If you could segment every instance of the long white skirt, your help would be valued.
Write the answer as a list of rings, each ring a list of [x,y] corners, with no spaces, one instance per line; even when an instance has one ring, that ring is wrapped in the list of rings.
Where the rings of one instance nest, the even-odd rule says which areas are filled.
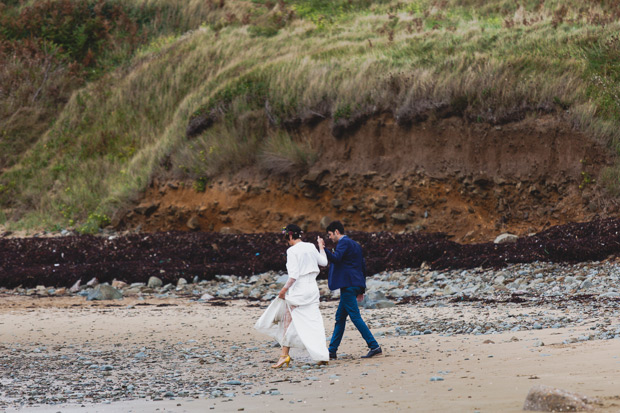
[[[329,355],[326,343],[325,330],[318,302],[313,302],[304,305],[294,306],[277,297],[269,306],[258,320],[254,327],[261,332],[276,339],[281,346],[304,349],[308,352],[311,358],[316,361],[329,361]]]

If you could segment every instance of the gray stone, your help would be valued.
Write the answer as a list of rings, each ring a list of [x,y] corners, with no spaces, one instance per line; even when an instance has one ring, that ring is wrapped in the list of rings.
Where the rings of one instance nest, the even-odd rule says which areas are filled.
[[[377,213],[372,216],[374,219],[380,222],[384,222],[386,221],[386,217],[384,213]]]
[[[282,274],[277,278],[275,282],[277,286],[281,288],[288,280],[288,274]]]
[[[88,301],[95,300],[105,300],[122,299],[123,295],[121,291],[118,290],[113,287],[106,284],[101,284],[96,287],[88,294],[87,299]]]
[[[147,286],[150,288],[158,288],[162,286],[163,284],[162,280],[159,278],[155,276],[151,276],[148,281],[148,282]]]
[[[576,393],[572,393],[565,390],[543,385],[538,385],[531,388],[524,403],[523,410],[530,411],[558,412],[581,411],[589,411],[593,410],[592,404],[596,400],[590,400],[587,396]]]
[[[98,285],[99,283],[97,278],[95,277],[91,279],[86,285],[90,287],[94,287]]]
[[[327,227],[332,221],[332,219],[328,216],[323,216],[320,221],[320,225],[321,229],[325,230]]]
[[[391,216],[393,221],[396,223],[407,223],[411,221],[411,217],[407,214],[403,213],[393,213]]]
[[[506,233],[499,235],[494,241],[495,244],[509,244],[516,243],[518,239],[518,236],[512,234]]]

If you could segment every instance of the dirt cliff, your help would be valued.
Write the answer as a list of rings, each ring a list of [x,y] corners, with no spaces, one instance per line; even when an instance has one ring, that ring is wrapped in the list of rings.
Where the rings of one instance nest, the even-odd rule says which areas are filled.
[[[112,222],[119,229],[139,229],[143,231],[192,230],[253,233],[277,231],[288,222],[295,222],[310,231],[319,231],[328,220],[341,219],[348,228],[363,231],[418,231],[447,233],[455,242],[485,242],[504,232],[522,235],[543,230],[554,225],[616,215],[617,207],[596,181],[601,169],[612,163],[612,154],[604,145],[577,131],[558,114],[532,117],[501,125],[469,122],[459,117],[426,120],[407,127],[399,126],[391,115],[378,116],[353,125],[335,135],[331,119],[295,129],[296,137],[309,141],[320,157],[308,170],[278,173],[257,167],[213,179],[203,192],[197,192],[190,182],[174,182],[155,178],[140,200],[133,208],[119,212]]]

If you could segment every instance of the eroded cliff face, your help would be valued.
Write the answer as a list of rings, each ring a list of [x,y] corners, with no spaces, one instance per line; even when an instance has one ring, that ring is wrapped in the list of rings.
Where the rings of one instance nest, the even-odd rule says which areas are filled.
[[[576,131],[559,117],[545,116],[502,125],[473,124],[458,118],[431,120],[405,128],[396,124],[391,116],[385,115],[368,120],[348,130],[344,136],[336,139],[331,133],[329,120],[295,130],[298,137],[309,140],[320,158],[309,170],[302,173],[277,174],[257,169],[241,171],[234,176],[215,178],[203,192],[196,192],[190,183],[164,181],[156,178],[135,207],[116,216],[113,224],[121,229],[140,229],[144,231],[189,230],[247,232],[276,232],[287,223],[294,222],[309,230],[321,230],[324,224],[333,219],[342,220],[348,228],[365,231],[418,231],[447,233],[460,242],[487,242],[504,231],[522,235],[554,225],[614,215],[618,209],[594,181],[603,167],[611,164],[613,158],[605,146]]]

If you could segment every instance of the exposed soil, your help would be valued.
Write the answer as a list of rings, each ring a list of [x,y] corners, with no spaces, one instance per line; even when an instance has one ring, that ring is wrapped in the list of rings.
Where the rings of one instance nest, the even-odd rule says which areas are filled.
[[[217,274],[249,275],[274,270],[284,270],[285,248],[277,232],[290,221],[301,225],[312,242],[330,220],[339,218],[365,249],[369,274],[387,270],[427,265],[432,268],[500,267],[515,262],[600,260],[620,252],[620,221],[614,218],[617,208],[588,177],[596,177],[612,160],[605,147],[576,132],[558,118],[548,116],[500,126],[471,124],[459,118],[431,120],[404,129],[386,115],[354,127],[341,137],[334,138],[328,121],[298,129],[299,139],[309,139],[321,156],[308,172],[296,174],[274,161],[270,171],[252,169],[210,183],[204,192],[197,192],[190,184],[155,180],[137,206],[116,215],[113,224],[117,230],[130,230],[131,235],[106,237],[12,238],[0,239],[0,287],[48,285],[67,286],[96,277],[102,282],[117,279],[128,282],[146,281],[151,274],[175,283],[180,277],[210,279]],[[505,231],[521,236],[516,244],[498,245],[491,241]]]
[[[382,115],[352,126],[339,138],[334,137],[332,123],[328,119],[315,125],[304,125],[296,130],[297,138],[308,140],[317,151],[319,158],[309,171],[297,172],[276,158],[268,165],[213,180],[203,192],[198,192],[188,183],[155,179],[138,204],[131,210],[120,211],[113,221],[118,229],[138,229],[145,231],[194,230],[241,233],[275,231],[287,223],[294,222],[308,230],[321,230],[329,219],[340,219],[350,229],[365,231],[443,232],[459,243],[488,242],[505,231],[524,236],[563,223],[588,221],[598,217],[616,216],[617,206],[595,182],[601,170],[612,163],[611,154],[603,145],[574,130],[568,122],[555,115],[530,118],[500,126],[483,123],[471,123],[461,118],[433,119],[407,127],[398,126],[391,115]]]

